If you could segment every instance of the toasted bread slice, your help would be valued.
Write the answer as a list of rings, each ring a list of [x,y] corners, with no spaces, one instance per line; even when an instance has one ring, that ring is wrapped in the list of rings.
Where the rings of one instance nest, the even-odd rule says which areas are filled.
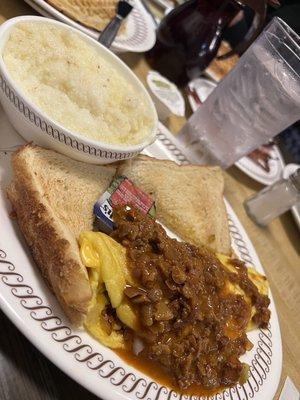
[[[93,222],[93,206],[99,195],[105,191],[117,170],[114,166],[98,166],[75,161],[53,151],[27,144],[13,155],[12,162],[14,177],[7,191],[9,199],[17,215],[19,225],[32,252],[34,258],[70,320],[75,326],[79,326],[83,323],[92,294],[86,268],[81,261],[78,249],[77,238],[82,230],[92,230]]]
[[[101,31],[103,30],[116,14],[117,0],[46,0],[47,2],[61,12],[75,21],[77,21],[83,25],[96,30]],[[121,31],[124,31],[124,24],[127,21],[123,21],[121,27]]]
[[[160,160],[145,156],[140,156],[122,164],[118,170],[118,174],[124,174],[143,190],[152,195],[156,203],[157,217],[164,225],[179,236],[183,240],[198,246],[205,245],[214,251],[229,255],[231,251],[231,245],[226,211],[223,199],[224,181],[221,169],[217,167],[213,167],[194,165],[179,166],[172,161]]]

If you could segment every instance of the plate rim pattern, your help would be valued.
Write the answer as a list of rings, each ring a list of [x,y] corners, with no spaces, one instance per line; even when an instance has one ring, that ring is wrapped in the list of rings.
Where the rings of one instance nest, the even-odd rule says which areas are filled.
[[[53,127],[40,113],[36,112],[23,100],[21,100],[0,72],[0,88],[7,99],[16,109],[20,113],[23,115],[26,120],[40,129],[44,134],[49,136],[54,140],[60,143],[64,143],[67,146],[81,153],[89,154],[99,159],[106,158],[116,160],[124,160],[132,157],[138,154],[139,150],[132,152],[120,152],[112,150],[105,150],[98,146],[91,146],[83,143],[78,139],[74,139],[64,133],[57,128]]]
[[[60,317],[55,315],[51,307],[44,304],[43,299],[35,294],[31,286],[25,283],[23,275],[18,271],[13,263],[7,259],[7,254],[5,250],[0,249],[0,274],[2,283],[9,287],[12,295],[18,299],[20,304],[29,314],[32,319],[40,323],[40,327],[44,330],[50,333],[51,338],[55,341],[61,343],[63,350],[69,353],[73,353],[75,360],[81,363],[85,363],[88,368],[92,370],[97,370],[101,378],[109,379],[111,384],[115,386],[120,386],[125,393],[129,393],[133,392],[138,399],[144,399],[152,388],[156,393],[155,400],[161,400],[161,393],[168,395],[166,400],[185,399],[191,400],[198,399],[205,400],[203,399],[220,400],[233,399],[232,395],[237,394],[239,400],[242,398],[246,400],[253,398],[255,392],[258,392],[270,369],[273,344],[271,340],[272,336],[270,324],[266,330],[260,329],[258,345],[250,366],[250,376],[244,385],[237,385],[227,389],[223,392],[208,397],[204,396],[183,395],[153,381],[148,382],[143,378],[138,378],[136,374],[132,372],[128,372],[122,367],[116,366],[114,361],[104,358],[102,354],[98,352],[94,352],[92,346],[83,342],[82,338],[78,335],[73,333],[72,329],[68,326],[64,325]],[[249,253],[245,252],[246,245],[236,226],[230,217],[230,232],[233,233],[233,239],[238,248],[242,250],[241,257],[244,261],[248,262],[251,257]],[[6,270],[2,270],[2,266],[6,266]],[[144,393],[139,392],[144,388]],[[95,359],[99,363],[95,365]],[[131,383],[131,387],[127,386]]]
[[[48,332],[52,340],[60,344],[65,352],[73,354],[75,360],[91,370],[97,371],[100,378],[108,379],[110,384],[121,388],[124,394],[133,393],[138,400],[154,398],[156,400],[193,400],[197,399],[206,400],[250,400],[258,393],[268,375],[272,362],[273,350],[272,334],[270,324],[266,330],[259,329],[259,337],[250,366],[248,379],[244,385],[239,384],[224,391],[211,396],[197,396],[180,394],[154,381],[140,377],[133,372],[127,372],[124,366],[118,366],[113,360],[105,359],[101,353],[94,351],[92,346],[84,342],[80,335],[74,334],[72,329],[63,323],[62,319],[53,312],[52,308],[43,301],[42,297],[35,294],[33,288],[26,283],[23,276],[9,259],[5,250],[0,248],[0,277],[2,283],[10,288],[11,294],[18,300],[20,304],[39,325],[43,330]],[[244,262],[251,263],[252,259],[243,237],[230,214],[228,215],[230,233],[233,241],[239,251],[239,255]],[[188,159],[168,137],[160,130],[158,134],[158,140],[169,150],[179,163],[184,164],[188,163]],[[153,396],[149,397],[152,392]]]

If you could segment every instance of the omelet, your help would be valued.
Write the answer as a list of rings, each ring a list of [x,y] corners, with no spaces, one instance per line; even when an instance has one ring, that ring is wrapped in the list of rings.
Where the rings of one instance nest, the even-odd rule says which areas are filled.
[[[124,296],[124,290],[127,284],[134,284],[127,267],[126,252],[125,248],[110,237],[103,233],[87,231],[80,234],[79,241],[81,258],[84,265],[88,268],[90,283],[92,288],[93,294],[86,319],[84,324],[86,329],[97,339],[103,344],[111,348],[125,348],[126,346],[122,332],[117,324],[108,324],[105,315],[105,308],[108,306],[114,309],[119,320],[127,326],[136,331],[139,323],[136,314],[131,306],[126,300]]]
[[[261,295],[268,295],[269,287],[266,277],[260,274],[252,267],[248,267],[247,271],[249,279],[254,283],[258,290]],[[246,330],[250,331],[256,328],[255,324],[253,323],[252,318],[256,312],[255,306],[251,304],[251,300],[240,286],[227,281],[226,283],[228,291],[234,294],[238,294],[243,296],[245,300],[251,307],[251,314]],[[216,254],[217,258],[218,258],[222,265],[227,271],[237,274],[237,270],[232,263],[232,258],[226,255],[220,254]]]
[[[84,325],[88,332],[103,344],[113,349],[125,349],[126,345],[123,333],[118,324],[111,324],[108,326],[105,316],[105,308],[108,307],[114,309],[116,315],[121,322],[136,332],[139,326],[138,317],[133,307],[126,299],[124,295],[124,290],[128,284],[134,287],[134,281],[130,273],[127,262],[126,253],[126,249],[109,236],[100,232],[85,231],[81,233],[79,240],[80,253],[83,264],[88,268],[90,282],[93,292],[93,296]],[[251,267],[247,270],[250,279],[256,286],[260,294],[268,295],[268,284],[266,278]],[[239,285],[226,281],[226,289],[229,293],[242,295],[246,302],[251,305],[251,300]],[[216,254],[216,256],[226,270],[233,273],[238,273],[230,257],[223,254]],[[247,330],[248,331],[256,328],[251,320],[256,311],[252,304]]]

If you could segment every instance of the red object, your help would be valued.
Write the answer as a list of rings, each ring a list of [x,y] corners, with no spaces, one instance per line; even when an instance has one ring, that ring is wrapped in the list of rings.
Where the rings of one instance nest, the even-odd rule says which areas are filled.
[[[192,96],[194,100],[197,105],[201,105],[202,103],[198,96],[197,92],[195,91],[196,90],[190,87],[187,87],[187,92]]]
[[[272,159],[271,152],[273,145],[274,144],[268,145],[269,144],[262,146],[259,148],[250,153],[248,156],[252,161],[262,168],[265,172],[270,172],[270,168],[269,161]]]
[[[111,194],[110,201],[113,209],[117,205],[129,205],[133,206],[146,215],[149,211],[155,202],[149,196],[140,189],[133,184],[129,179],[125,178],[119,185],[115,191]]]

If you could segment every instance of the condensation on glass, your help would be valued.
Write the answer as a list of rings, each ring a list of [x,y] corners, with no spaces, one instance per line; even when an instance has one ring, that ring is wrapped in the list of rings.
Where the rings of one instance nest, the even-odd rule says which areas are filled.
[[[236,65],[185,124],[177,137],[184,144],[185,148],[193,162],[219,165],[226,168],[264,143],[298,120],[300,115],[300,37],[290,29],[288,25],[278,18],[274,18],[258,38],[243,55]]]

